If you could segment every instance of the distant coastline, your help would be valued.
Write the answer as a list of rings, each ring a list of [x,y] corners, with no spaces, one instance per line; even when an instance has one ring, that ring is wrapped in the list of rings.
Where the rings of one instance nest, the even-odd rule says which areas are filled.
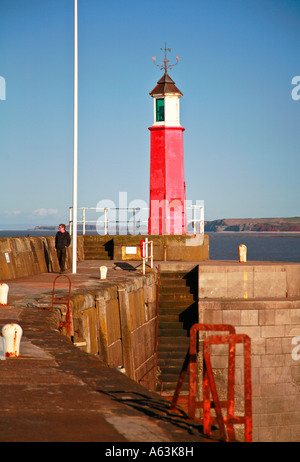
[[[276,218],[242,219],[222,219],[205,222],[205,232],[220,232],[224,233],[231,232],[243,232],[247,233],[251,232],[262,233],[287,233],[292,232],[296,233],[300,232],[300,217],[294,217],[290,218]]]

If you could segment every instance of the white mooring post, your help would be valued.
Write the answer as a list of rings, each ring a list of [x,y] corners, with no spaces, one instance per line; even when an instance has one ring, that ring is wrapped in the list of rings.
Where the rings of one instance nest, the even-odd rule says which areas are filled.
[[[3,283],[1,284],[0,285],[0,306],[6,306],[7,304],[8,294],[9,290],[9,286],[7,284]]]
[[[10,324],[6,324],[2,329],[2,334],[4,341],[4,349],[5,357],[13,358],[14,357],[19,357],[21,337],[22,337],[23,331],[20,325],[12,323]]]
[[[239,253],[239,262],[244,263],[247,261],[247,247],[243,244],[241,245],[240,245],[238,249]]]

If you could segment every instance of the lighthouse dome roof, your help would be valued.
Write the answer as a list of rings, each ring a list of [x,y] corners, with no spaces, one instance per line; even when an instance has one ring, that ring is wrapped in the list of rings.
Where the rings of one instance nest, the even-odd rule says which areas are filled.
[[[166,71],[164,74],[159,81],[158,81],[156,86],[150,93],[151,96],[169,94],[177,94],[181,96],[182,96],[182,94],[180,90],[175,86],[175,83],[168,74]]]

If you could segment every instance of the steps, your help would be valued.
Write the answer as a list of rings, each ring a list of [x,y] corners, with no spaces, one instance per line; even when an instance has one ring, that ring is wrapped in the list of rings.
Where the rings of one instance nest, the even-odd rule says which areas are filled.
[[[158,365],[161,371],[159,378],[163,381],[163,395],[169,395],[173,394],[184,362],[189,349],[189,331],[191,326],[198,321],[198,273],[196,268],[188,273],[184,272],[160,272],[159,300],[158,344]],[[188,371],[182,389],[183,391],[188,389]]]
[[[113,257],[113,238],[106,236],[92,236],[84,235],[84,250],[85,260],[111,260]]]

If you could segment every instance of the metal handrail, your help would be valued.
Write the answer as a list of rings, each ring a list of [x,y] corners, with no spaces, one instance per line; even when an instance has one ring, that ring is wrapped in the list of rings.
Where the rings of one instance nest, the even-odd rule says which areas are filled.
[[[145,275],[145,271],[146,263],[149,259],[150,261],[150,266],[152,270],[153,268],[153,241],[148,241],[148,239],[147,237],[145,241],[141,241],[142,245],[142,250],[143,270],[143,275]],[[149,245],[150,247],[150,254],[149,251]]]
[[[187,415],[190,420],[200,420],[203,424],[203,434],[211,435],[212,423],[217,423],[221,434],[221,439],[225,441],[235,441],[234,424],[244,424],[245,442],[252,442],[252,396],[251,373],[251,340],[246,334],[236,334],[234,326],[223,324],[218,325],[210,324],[194,324],[190,330],[190,346],[181,370],[175,391],[171,403],[171,409],[176,410],[176,405],[187,406]],[[211,364],[210,345],[225,345],[229,345],[228,354],[228,362],[227,399],[221,401],[219,398]],[[241,343],[244,345],[244,415],[236,415],[234,411],[235,393],[235,378],[236,344]],[[203,348],[204,374],[202,375],[203,385],[203,401],[197,401],[197,382],[199,378],[197,360],[197,346],[198,342],[197,335],[198,331],[228,331],[230,335],[211,335],[204,339]],[[189,369],[189,392],[187,396],[180,396],[182,385]],[[196,416],[196,409],[203,409],[203,417]],[[211,408],[214,407],[215,417],[211,417]],[[226,415],[223,415],[222,410],[224,407]]]
[[[86,233],[86,224],[104,224],[104,235],[108,235],[108,228],[109,224],[115,224],[116,228],[122,224],[127,224],[127,230],[130,223],[134,229],[132,234],[136,234],[136,214],[141,211],[149,211],[149,208],[137,207],[138,208],[120,207],[105,207],[101,208],[97,207],[80,207],[79,210],[82,210],[82,220],[77,220],[77,224],[82,224],[82,234],[85,235]],[[193,217],[191,220],[187,220],[187,224],[192,223],[193,227],[193,234],[204,234],[204,205],[192,205],[187,207],[187,210],[192,210]],[[110,220],[107,214],[111,211],[115,212],[118,211],[125,211],[129,212],[133,215],[130,220]],[[92,210],[96,211],[100,213],[104,213],[104,219],[90,220],[86,220],[86,210]],[[69,207],[69,226],[70,234],[72,234],[73,218],[73,207]],[[138,220],[139,223],[144,224],[148,227],[148,219],[146,220]],[[200,213],[200,218],[196,218],[197,211],[201,212]]]
[[[52,295],[51,306],[50,310],[52,311],[54,305],[65,305],[67,310],[66,315],[66,321],[64,322],[60,322],[60,328],[65,327],[67,327],[67,334],[71,336],[71,332],[72,316],[70,303],[71,295],[71,282],[70,278],[66,275],[60,275],[54,278],[53,284]],[[68,281],[68,296],[66,297],[59,296],[55,296],[56,281],[60,278],[66,278]]]

